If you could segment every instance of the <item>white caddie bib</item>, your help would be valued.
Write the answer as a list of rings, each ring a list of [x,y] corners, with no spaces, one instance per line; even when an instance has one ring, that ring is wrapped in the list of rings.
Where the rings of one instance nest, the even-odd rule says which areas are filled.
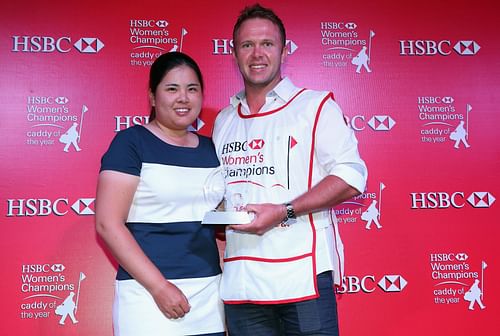
[[[225,169],[225,176],[227,184],[227,203],[236,210],[240,207],[250,203],[285,203],[304,193],[327,175],[324,169],[318,164],[314,149],[315,129],[323,103],[333,97],[328,93],[301,89],[297,91],[290,101],[278,109],[254,115],[244,115],[241,110],[241,103],[237,108],[229,107],[222,111],[217,118],[217,131],[213,134],[217,153]],[[226,231],[226,246],[223,277],[221,285],[221,296],[226,303],[282,303],[299,301],[316,297],[315,230],[332,224],[327,211],[297,217],[295,224],[277,226],[261,236],[233,231]]]

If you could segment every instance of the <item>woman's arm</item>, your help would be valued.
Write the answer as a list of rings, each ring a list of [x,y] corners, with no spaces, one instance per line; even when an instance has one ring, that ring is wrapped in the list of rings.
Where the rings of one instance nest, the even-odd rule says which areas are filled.
[[[125,225],[135,192],[139,182],[139,177],[119,172],[105,170],[100,173],[98,181],[96,201],[96,230],[120,265],[136,280],[150,292],[161,311],[169,318],[178,318],[184,316],[190,309],[189,303],[183,293],[174,285],[165,279],[159,270],[144,253],[130,232]]]

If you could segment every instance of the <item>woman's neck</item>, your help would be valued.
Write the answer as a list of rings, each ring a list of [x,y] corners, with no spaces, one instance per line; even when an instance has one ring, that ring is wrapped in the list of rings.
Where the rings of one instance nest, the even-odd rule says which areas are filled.
[[[186,129],[181,130],[177,130],[166,127],[160,123],[156,118],[155,120],[148,124],[150,130],[161,139],[165,142],[172,145],[184,147],[197,147],[198,143],[198,137]]]

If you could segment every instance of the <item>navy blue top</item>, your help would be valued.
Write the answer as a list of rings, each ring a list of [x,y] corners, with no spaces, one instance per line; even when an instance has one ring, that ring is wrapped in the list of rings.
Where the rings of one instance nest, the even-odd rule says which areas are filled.
[[[106,153],[102,157],[100,170],[111,170],[138,176],[140,180],[133,202],[126,225],[144,252],[160,270],[166,279],[180,279],[206,277],[221,274],[218,249],[216,244],[213,226],[200,224],[200,215],[212,209],[204,203],[203,182],[209,173],[220,165],[210,138],[198,135],[199,145],[195,148],[181,147],[168,144],[157,137],[143,126],[134,126],[117,133]],[[132,279],[131,275],[120,266],[117,275],[118,280]]]

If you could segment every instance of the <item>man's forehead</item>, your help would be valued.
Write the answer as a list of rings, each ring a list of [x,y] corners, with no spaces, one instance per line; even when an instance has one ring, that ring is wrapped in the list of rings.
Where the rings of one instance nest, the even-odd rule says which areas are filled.
[[[236,33],[236,37],[246,39],[248,36],[271,39],[280,39],[281,35],[278,26],[271,21],[264,19],[259,19],[259,21],[255,21],[258,19],[251,19],[244,22],[240,27]]]

